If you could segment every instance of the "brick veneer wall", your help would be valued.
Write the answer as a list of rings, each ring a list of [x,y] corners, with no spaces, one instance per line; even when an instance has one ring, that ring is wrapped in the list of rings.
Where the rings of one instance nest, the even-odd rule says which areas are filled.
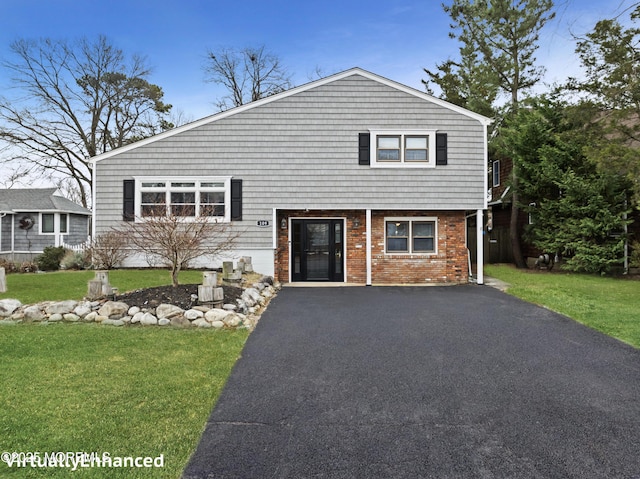
[[[372,284],[418,284],[441,283],[464,283],[468,281],[467,256],[465,241],[465,231],[466,225],[464,212],[404,211],[373,211],[372,216]],[[283,218],[346,218],[345,244],[346,248],[346,282],[366,284],[366,216],[364,211],[286,211],[280,210],[277,217],[278,235],[278,247],[276,251],[274,268],[276,279],[281,282],[289,282],[289,229],[278,228]],[[387,255],[384,251],[384,217],[420,217],[422,216],[437,217],[438,251],[435,255],[416,254],[406,255]],[[358,219],[359,227],[353,226]]]
[[[418,284],[441,283],[463,283],[468,282],[467,252],[465,243],[466,231],[465,212],[420,211],[410,212],[387,211],[385,212],[372,212],[372,284]],[[389,255],[384,252],[384,217],[437,217],[437,254],[415,254]]]

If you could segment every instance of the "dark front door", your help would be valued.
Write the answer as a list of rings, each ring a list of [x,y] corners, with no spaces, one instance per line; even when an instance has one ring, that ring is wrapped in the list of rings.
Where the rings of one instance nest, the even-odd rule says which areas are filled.
[[[307,220],[292,220],[292,253],[291,264],[293,281],[329,281],[340,282],[344,281],[343,244],[343,220],[327,220],[319,219]]]

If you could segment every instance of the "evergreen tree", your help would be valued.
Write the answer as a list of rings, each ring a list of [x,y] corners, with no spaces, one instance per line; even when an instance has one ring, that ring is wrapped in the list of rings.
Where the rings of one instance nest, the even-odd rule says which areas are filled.
[[[626,198],[631,183],[624,177],[600,168],[587,154],[600,134],[597,119],[597,110],[588,105],[570,106],[553,99],[543,98],[532,103],[531,108],[521,109],[501,133],[500,142],[510,150],[520,173],[520,207],[531,215],[532,223],[525,229],[525,237],[538,248],[546,252],[563,256],[566,260],[564,267],[569,270],[593,273],[609,272],[613,266],[622,262],[625,238],[622,234],[626,222],[624,213],[628,211]]]

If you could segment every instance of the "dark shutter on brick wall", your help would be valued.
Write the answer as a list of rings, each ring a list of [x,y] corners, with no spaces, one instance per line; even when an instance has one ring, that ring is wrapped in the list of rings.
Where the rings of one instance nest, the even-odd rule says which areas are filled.
[[[436,165],[447,165],[447,133],[436,133]]]
[[[370,165],[370,133],[359,133],[359,165]]]
[[[231,179],[231,220],[242,221],[242,179]]]
[[[134,221],[135,217],[135,180],[128,179],[130,180],[123,180],[123,221]]]

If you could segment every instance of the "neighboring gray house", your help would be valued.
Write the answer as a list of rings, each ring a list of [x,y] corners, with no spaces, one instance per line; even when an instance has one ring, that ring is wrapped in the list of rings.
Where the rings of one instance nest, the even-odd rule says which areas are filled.
[[[469,281],[468,247],[477,249],[482,260],[482,240],[467,246],[467,217],[478,216],[477,238],[482,238],[483,212],[487,205],[487,127],[489,119],[380,76],[355,68],[160,134],[94,158],[94,235],[98,235],[126,221],[144,221],[146,216],[160,210],[169,213],[178,205],[187,216],[205,215],[229,223],[242,234],[234,256],[252,256],[254,268],[283,282],[316,281],[363,284],[393,284],[460,283]],[[128,264],[144,264],[141,256]],[[477,280],[482,283],[481,263]]]
[[[16,261],[31,260],[48,246],[75,245],[86,242],[88,238],[91,212],[79,205],[61,196],[56,188],[40,188],[36,189],[8,189],[0,190],[0,257]]]

